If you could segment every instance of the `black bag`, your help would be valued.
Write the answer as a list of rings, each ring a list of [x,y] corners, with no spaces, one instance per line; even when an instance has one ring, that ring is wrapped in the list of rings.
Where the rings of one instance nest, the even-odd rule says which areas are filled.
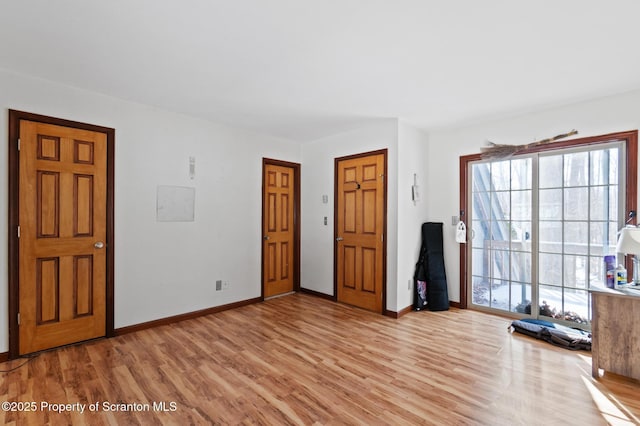
[[[449,303],[447,283],[445,270],[443,246],[443,223],[439,222],[427,222],[422,225],[422,239],[425,250],[425,261],[424,265],[426,274],[428,308],[432,311],[440,311],[449,309]]]
[[[427,308],[433,311],[440,311],[449,309],[449,303],[445,269],[443,251],[443,237],[442,233],[443,223],[428,222],[423,224],[421,229],[422,243],[419,258],[414,276],[414,310],[421,310]]]
[[[537,320],[530,320],[525,319],[521,320],[514,320],[511,324],[510,328],[514,331],[527,335],[570,350],[582,350],[591,351],[591,336],[589,333],[560,325],[551,323],[545,324],[541,321]]]

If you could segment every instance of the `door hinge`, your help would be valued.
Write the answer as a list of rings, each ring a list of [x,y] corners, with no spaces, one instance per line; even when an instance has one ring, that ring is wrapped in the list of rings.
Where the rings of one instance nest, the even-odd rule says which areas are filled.
[[[17,229],[17,238],[20,238],[21,236],[21,228],[18,224]]]
[[[21,140],[22,139],[18,138],[17,143],[17,150],[20,151],[21,147]]]
[[[17,315],[17,322],[19,326],[21,323],[21,317],[19,312]]]

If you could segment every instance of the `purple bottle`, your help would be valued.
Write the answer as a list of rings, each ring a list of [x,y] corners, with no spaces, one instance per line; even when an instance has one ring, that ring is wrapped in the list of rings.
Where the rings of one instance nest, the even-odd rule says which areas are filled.
[[[608,255],[604,257],[604,261],[605,281],[606,287],[611,288],[615,288],[616,280],[616,255]]]

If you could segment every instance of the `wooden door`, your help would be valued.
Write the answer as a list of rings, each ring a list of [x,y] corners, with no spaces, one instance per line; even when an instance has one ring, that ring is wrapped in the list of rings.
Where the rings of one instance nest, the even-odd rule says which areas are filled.
[[[336,160],[336,178],[337,182],[336,211],[336,284],[338,301],[373,311],[382,313],[383,307],[384,275],[384,245],[386,214],[385,198],[386,187],[385,182],[386,152],[368,155],[351,157]]]
[[[295,239],[295,223],[294,208],[296,204],[295,193],[295,171],[293,167],[274,164],[264,164],[263,189],[263,294],[265,298],[294,291],[294,264],[296,248]]]
[[[107,154],[107,136],[103,133],[24,120],[20,120],[19,185],[19,353],[24,354],[103,336],[106,332],[106,290]]]

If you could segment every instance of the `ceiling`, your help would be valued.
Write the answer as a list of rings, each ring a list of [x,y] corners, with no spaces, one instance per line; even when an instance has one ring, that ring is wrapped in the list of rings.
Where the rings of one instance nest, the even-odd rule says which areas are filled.
[[[442,128],[528,112],[640,88],[640,47],[638,31],[640,4],[637,0],[540,0],[534,1],[482,0],[442,1],[428,0],[36,0],[4,1],[0,15],[0,68],[259,132],[302,142],[344,131],[375,119],[398,117],[422,129]]]

